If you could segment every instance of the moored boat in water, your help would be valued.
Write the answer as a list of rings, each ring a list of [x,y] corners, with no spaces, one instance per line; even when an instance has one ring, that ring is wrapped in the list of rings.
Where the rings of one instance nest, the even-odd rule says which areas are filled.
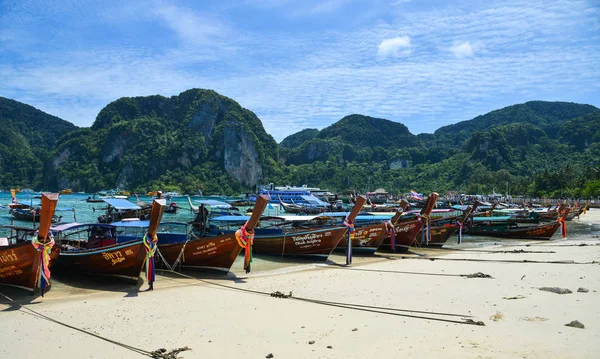
[[[177,222],[162,222],[157,229],[158,246],[157,255],[157,267],[172,270],[180,268],[186,268],[217,271],[227,273],[242,249],[237,240],[235,232],[226,233],[213,227],[201,232],[194,231],[189,224]],[[115,224],[124,232],[119,236],[119,240],[128,240],[140,236],[148,223],[132,221]],[[252,230],[258,221],[268,202],[266,198],[259,196],[255,205],[252,216],[245,223],[246,232]],[[143,229],[136,231],[135,227]]]
[[[402,215],[404,210],[408,207],[408,202],[403,200],[395,214],[388,220],[376,215],[358,215],[355,220],[354,234],[352,238],[352,250],[357,253],[368,254],[374,254],[381,245],[385,239],[390,237],[393,228],[392,223],[396,223]],[[344,251],[347,250],[347,241],[341,241],[336,248],[336,250]]]
[[[422,236],[423,239],[418,244],[419,246],[438,247],[442,247],[455,232],[460,231],[459,236],[459,244],[462,236],[462,229],[467,227],[467,222],[471,214],[477,208],[477,202],[475,202],[473,206],[474,207],[468,206],[461,217],[456,216],[437,219],[433,220],[430,229],[430,234],[428,237]],[[422,234],[422,229],[417,236],[417,240],[419,238],[419,234]]]
[[[381,250],[406,252],[417,240],[417,236],[424,224],[426,225],[432,210],[439,196],[436,192],[432,192],[427,199],[422,209],[419,214],[412,213],[408,213],[399,217],[397,221],[392,223],[393,227],[390,236],[384,240],[380,247]]]
[[[143,239],[137,239],[123,243],[117,243],[117,231],[115,226],[101,223],[89,224],[70,223],[53,227],[53,231],[57,233],[57,239],[61,248],[61,253],[56,268],[62,270],[66,273],[77,273],[104,276],[122,277],[137,282],[146,259],[146,249]],[[157,205],[150,215],[150,226],[157,224],[161,220],[164,203]]]

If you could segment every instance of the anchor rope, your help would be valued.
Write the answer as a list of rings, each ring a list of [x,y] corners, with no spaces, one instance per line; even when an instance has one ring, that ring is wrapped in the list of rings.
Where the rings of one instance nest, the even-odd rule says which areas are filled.
[[[461,321],[453,319],[430,317],[415,314],[425,314],[443,316],[470,318],[473,316],[463,314],[445,313],[396,308],[392,308],[339,302],[293,296],[279,297],[281,296],[274,296],[277,297],[323,305],[331,306],[354,310],[365,311],[374,313],[428,320],[440,321],[458,324],[477,325],[484,325],[483,323],[470,320],[465,320]],[[194,277],[178,272],[171,272],[187,279],[196,280],[196,281],[236,291],[259,295],[273,296],[273,293],[237,287],[215,282],[208,280]],[[406,314],[407,313],[416,313],[414,314]],[[171,278],[169,280],[175,280]]]
[[[192,350],[187,347],[174,350],[168,353],[160,349],[155,351],[149,351],[117,341],[69,324],[50,317],[22,305],[1,292],[0,294],[12,303],[18,306],[18,310],[34,316],[43,319],[79,332],[83,333],[126,349],[151,358],[160,359],[174,359],[178,357],[176,355],[178,351]]]

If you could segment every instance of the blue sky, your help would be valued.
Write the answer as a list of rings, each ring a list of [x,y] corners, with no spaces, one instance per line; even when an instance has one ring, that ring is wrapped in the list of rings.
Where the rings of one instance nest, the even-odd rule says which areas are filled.
[[[90,126],[103,106],[121,97],[159,94],[170,97],[192,87],[212,89],[235,100],[258,115],[268,132],[279,141],[288,135],[307,127],[322,128],[349,114],[358,113],[402,122],[414,133],[431,132],[443,125],[469,119],[501,107],[531,100],[573,101],[600,106],[600,2],[596,0],[550,1],[543,0],[514,1],[358,0],[168,1],[0,0],[0,95],[27,103],[81,126]]]

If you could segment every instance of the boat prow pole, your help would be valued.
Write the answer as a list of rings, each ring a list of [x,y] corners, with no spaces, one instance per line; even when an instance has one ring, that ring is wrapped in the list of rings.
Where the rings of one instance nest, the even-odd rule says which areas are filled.
[[[350,265],[352,262],[352,240],[354,236],[354,221],[364,206],[367,201],[366,197],[360,194],[356,199],[353,207],[351,211],[345,219],[344,224],[347,228],[347,234],[346,261],[346,265]]]
[[[422,241],[428,244],[431,236],[431,223],[430,214],[434,207],[439,197],[439,194],[433,191],[429,196],[423,209],[421,210],[420,215],[423,220]]]
[[[36,278],[35,285],[41,289],[42,297],[44,294],[45,288],[50,285],[50,266],[51,254],[54,244],[54,240],[50,233],[50,228],[58,200],[58,193],[48,193],[42,195],[41,201],[42,203],[42,211],[40,215],[40,224],[37,237],[32,240],[32,245],[38,250],[39,254],[34,262],[34,268],[36,268]]]
[[[147,279],[149,286],[148,290],[153,290],[153,283],[155,279],[155,262],[154,255],[157,248],[157,244],[158,240],[157,235],[158,228],[163,214],[166,207],[166,199],[155,199],[153,202],[149,219],[150,221],[147,232],[143,239],[146,252],[146,269]]]
[[[251,271],[252,255],[252,248],[254,236],[254,229],[258,223],[262,214],[270,201],[265,195],[258,195],[250,218],[235,234],[236,240],[239,246],[245,249],[244,258],[244,267],[246,274]]]

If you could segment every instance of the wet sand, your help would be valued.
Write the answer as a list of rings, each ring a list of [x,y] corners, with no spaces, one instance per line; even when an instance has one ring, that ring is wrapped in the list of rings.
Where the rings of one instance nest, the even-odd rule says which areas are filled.
[[[418,248],[407,254],[381,254],[368,258],[355,257],[352,267],[345,267],[343,254],[334,254],[328,262],[316,263],[297,261],[291,264],[277,259],[257,258],[252,274],[244,275],[240,260],[234,264],[233,272],[226,276],[208,276],[202,273],[186,272],[189,277],[165,273],[159,274],[153,292],[138,292],[146,287],[141,281],[136,285],[86,278],[57,279],[51,291],[43,298],[24,295],[21,291],[2,288],[1,292],[29,308],[60,321],[145,350],[188,346],[193,349],[179,355],[186,358],[263,358],[272,353],[274,358],[394,358],[398,357],[501,358],[600,358],[600,264],[600,240],[595,233],[600,229],[600,210],[594,210],[570,223],[570,239],[548,241],[491,241],[465,243],[459,250]],[[142,355],[33,315],[0,297],[0,321],[4,328],[0,353],[1,358],[134,358]],[[288,294],[291,290],[293,297],[332,301],[336,305],[272,297],[268,294],[276,291]],[[564,295],[541,291],[539,287],[569,288],[573,293]],[[494,278],[468,278],[460,276],[478,272],[489,274]],[[585,330],[563,326],[574,320],[584,323]],[[463,324],[468,319],[484,322],[485,326]],[[424,313],[394,311],[389,308],[419,311]],[[351,309],[346,304],[372,306]],[[581,287],[588,289],[587,293],[576,292]],[[251,293],[246,290],[264,292],[268,295]],[[451,242],[449,248],[459,247]]]

